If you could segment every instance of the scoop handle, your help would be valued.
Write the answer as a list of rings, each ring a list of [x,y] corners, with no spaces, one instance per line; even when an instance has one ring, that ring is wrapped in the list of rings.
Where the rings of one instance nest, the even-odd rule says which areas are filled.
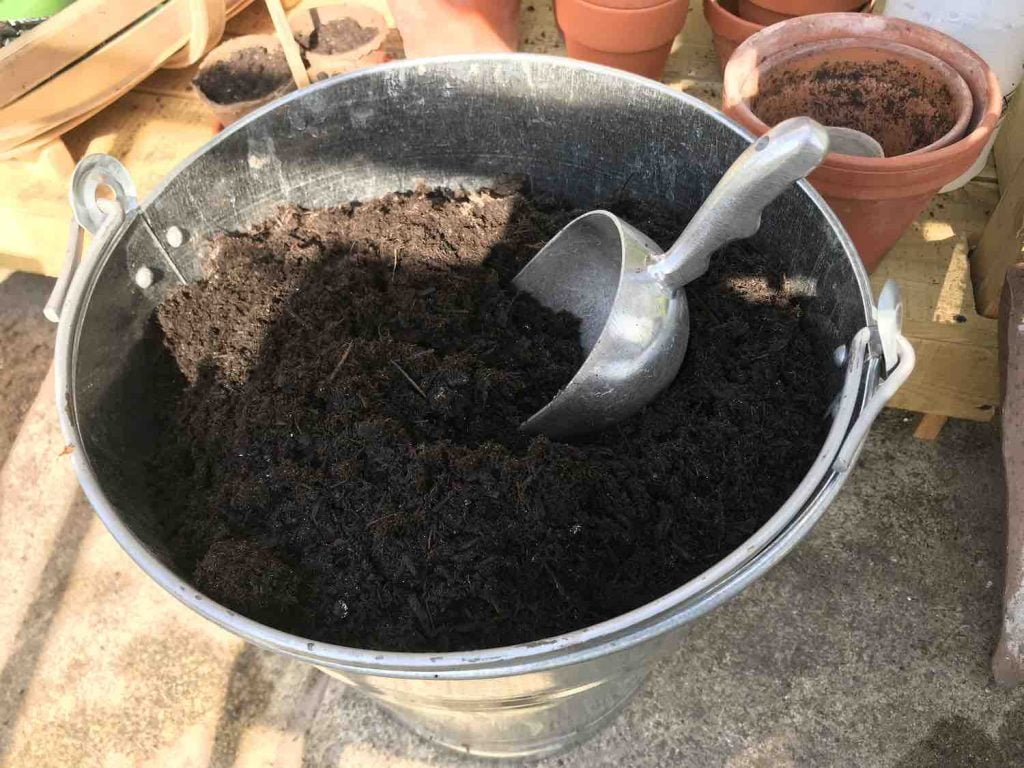
[[[780,122],[745,150],[728,169],[677,240],[662,258],[649,267],[650,274],[671,289],[678,289],[707,272],[711,254],[728,242],[753,235],[760,227],[762,211],[792,183],[804,177],[821,164],[829,150],[829,135],[827,129],[809,117],[796,117]]]

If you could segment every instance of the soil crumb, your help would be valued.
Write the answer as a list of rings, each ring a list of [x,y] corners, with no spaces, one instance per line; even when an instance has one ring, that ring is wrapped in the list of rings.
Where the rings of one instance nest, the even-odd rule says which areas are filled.
[[[735,548],[776,511],[806,473],[823,440],[836,377],[829,350],[816,341],[803,298],[767,258],[741,243],[713,258],[710,272],[687,289],[693,321],[689,350],[677,381],[642,413],[604,433],[570,444],[523,435],[517,427],[572,377],[582,361],[576,318],[550,312],[512,287],[511,278],[579,210],[511,185],[474,192],[423,189],[325,210],[281,209],[274,218],[246,232],[219,235],[211,245],[206,279],[174,290],[157,309],[157,320],[183,378],[151,468],[152,491],[165,517],[166,536],[180,567],[204,591],[230,607],[304,637],[363,648],[436,651],[493,647],[548,637],[620,615],[678,587]],[[685,224],[673,213],[625,199],[604,204],[666,246]]]
[[[220,104],[230,104],[258,99],[271,93],[290,82],[291,76],[283,51],[279,46],[270,51],[264,47],[250,47],[234,52],[229,59],[217,62],[207,69],[202,70],[195,79],[195,84],[210,100]]]
[[[372,40],[378,33],[378,29],[374,27],[365,27],[353,18],[346,18],[332,20],[317,26],[307,34],[296,35],[296,40],[304,50],[312,51],[319,54],[333,55],[347,52],[364,45]]]

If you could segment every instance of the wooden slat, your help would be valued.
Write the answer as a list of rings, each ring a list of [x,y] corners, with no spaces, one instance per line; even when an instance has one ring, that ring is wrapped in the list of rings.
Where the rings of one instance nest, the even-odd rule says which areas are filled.
[[[923,415],[914,431],[914,438],[925,441],[933,441],[937,439],[948,418],[944,416],[928,413]]]
[[[190,31],[188,0],[171,0],[167,4],[126,30],[82,62],[35,89],[17,101],[0,110],[0,152],[12,149],[46,131],[98,106],[110,103],[138,83],[187,42]]]
[[[163,63],[163,67],[181,68],[190,66],[198,61],[222,39],[226,24],[228,0],[190,0],[191,29],[188,43]]]
[[[0,51],[0,107],[8,105],[44,81],[77,61],[90,51],[133,24],[147,12],[162,4],[165,0],[78,0]]]
[[[1000,200],[988,222],[981,240],[972,257],[972,274],[975,298],[980,312],[990,317],[998,317],[1001,295],[1006,274],[1010,267],[1024,259],[1024,164],[1020,164],[1013,179],[1005,179]]]
[[[1018,88],[1007,111],[995,143],[993,154],[995,161],[1000,186],[1006,188],[1024,164],[1024,89]]]

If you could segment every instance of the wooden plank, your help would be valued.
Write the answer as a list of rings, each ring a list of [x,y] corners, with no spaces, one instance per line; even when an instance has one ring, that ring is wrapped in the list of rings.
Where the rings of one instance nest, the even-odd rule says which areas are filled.
[[[941,415],[926,413],[921,418],[914,432],[914,438],[924,441],[933,441],[937,439],[948,418]]]
[[[24,34],[11,44],[0,50],[0,108],[17,99],[45,80],[77,61],[92,50],[134,23],[146,13],[166,0],[78,0],[34,29]]]
[[[278,39],[280,43],[297,90],[310,85],[310,80],[303,61],[300,48],[295,40],[280,0],[265,0],[265,5],[270,15]]]
[[[141,197],[147,194],[189,153],[210,139],[216,133],[199,102],[159,97],[133,92],[63,137],[68,149],[77,158],[93,152],[104,152],[119,158],[131,172]],[[0,229],[6,233],[0,244],[0,263],[5,267],[55,276],[59,272],[65,247],[66,222],[71,213],[67,200],[67,181],[56,177],[46,163],[35,159],[19,159],[0,162]]]
[[[995,142],[993,153],[1000,186],[1004,189],[1008,187],[1014,177],[1018,174],[1024,162],[1024,96],[1022,88],[1018,88],[1007,110]]]
[[[141,199],[155,187],[189,154],[216,135],[204,107],[198,102],[152,96],[133,92],[65,136],[65,140],[71,152],[79,156],[100,152],[117,157],[130,171]]]
[[[972,274],[975,300],[980,312],[989,317],[998,317],[1000,298],[1006,273],[1011,266],[1024,259],[1024,163],[1017,170],[1016,175],[1004,186],[1002,196],[985,229],[979,244],[972,255]]]
[[[69,182],[74,170],[77,161],[61,138],[57,138],[47,144],[40,150],[39,159],[46,164],[55,175],[62,181]]]
[[[1024,264],[1008,269],[1004,282],[1000,322],[1000,345],[1002,368],[1002,459],[1005,480],[1006,550],[1004,579],[1002,627],[998,644],[992,659],[993,676],[998,684],[1006,686],[1018,684],[1024,680]]]
[[[995,203],[997,193],[992,185],[972,183],[962,189],[937,197],[897,244],[872,277],[872,287],[876,294],[889,276],[896,279],[904,296],[904,332],[918,353],[916,370],[890,403],[893,407],[950,417],[982,421],[990,420],[998,403],[997,321],[980,316],[975,308],[967,257],[969,241],[981,230],[986,210]]]
[[[3,162],[0,177],[0,229],[4,234],[0,244],[0,266],[17,270],[56,275],[63,257],[67,227],[71,211],[67,196],[67,183],[54,175],[46,162],[36,158]],[[59,223],[62,218],[65,223],[62,228]]]

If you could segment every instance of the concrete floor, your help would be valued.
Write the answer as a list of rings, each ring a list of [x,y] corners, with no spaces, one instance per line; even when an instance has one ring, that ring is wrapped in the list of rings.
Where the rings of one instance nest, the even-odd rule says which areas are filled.
[[[951,422],[934,444],[915,441],[909,416],[887,411],[876,426],[855,476],[819,525],[789,558],[741,596],[694,627],[683,647],[660,667],[621,718],[592,742],[539,766],[730,766],[863,766],[898,768],[1024,765],[1024,692],[994,688],[987,665],[998,627],[1002,550],[1001,482],[994,426]],[[195,616],[149,581],[109,537],[77,490],[56,422],[48,363],[54,329],[39,320],[49,281],[14,274],[0,288],[0,532],[0,767],[82,766],[320,766],[394,768],[479,765],[436,751],[338,683],[294,662],[255,649]]]

